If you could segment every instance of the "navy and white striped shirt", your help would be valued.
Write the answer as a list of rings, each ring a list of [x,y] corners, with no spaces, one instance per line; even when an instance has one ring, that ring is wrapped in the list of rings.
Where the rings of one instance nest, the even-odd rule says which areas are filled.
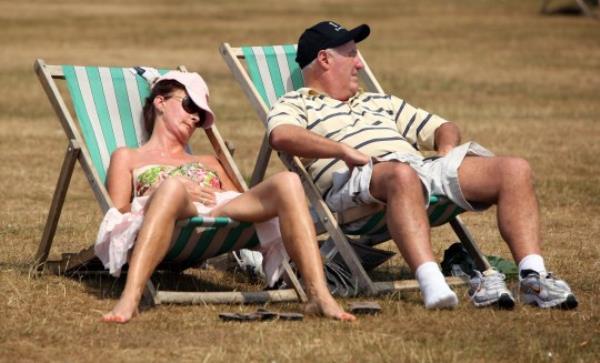
[[[435,130],[447,120],[417,108],[394,96],[374,93],[360,92],[345,102],[337,100],[308,88],[302,88],[284,95],[274,104],[268,115],[268,133],[278,126],[286,124],[300,126],[332,140],[345,143],[370,156],[382,156],[395,152],[401,152],[421,155],[419,151],[430,151],[434,149]],[[331,186],[332,172],[347,167],[342,160],[330,159],[307,159],[301,160],[319,189],[324,192]]]

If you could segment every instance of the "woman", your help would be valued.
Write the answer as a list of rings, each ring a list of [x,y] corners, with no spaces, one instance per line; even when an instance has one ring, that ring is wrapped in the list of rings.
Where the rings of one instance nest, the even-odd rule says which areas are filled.
[[[135,241],[129,261],[127,281],[119,301],[110,313],[103,315],[103,321],[125,323],[138,314],[138,307],[145,285],[155,268],[167,253],[176,221],[200,214],[212,216],[227,216],[236,220],[256,223],[262,246],[263,242],[260,229],[267,223],[279,220],[275,233],[280,233],[285,249],[298,268],[303,277],[309,301],[305,312],[351,322],[356,318],[342,309],[329,293],[325,281],[313,225],[299,178],[291,172],[279,173],[240,195],[236,190],[232,182],[215,156],[200,155],[196,156],[186,153],[185,146],[197,127],[209,128],[214,121],[214,116],[207,103],[208,89],[201,77],[195,73],[172,71],[157,79],[143,109],[145,127],[152,134],[148,142],[137,149],[119,148],[112,154],[107,177],[107,188],[116,209],[106,215],[101,227],[95,251],[107,266],[113,256],[108,254],[107,244],[113,237],[107,226],[121,225],[121,236],[128,235],[132,245]],[[137,214],[138,224],[131,222]],[[262,234],[274,234],[272,230]],[[123,225],[128,232],[123,234]]]

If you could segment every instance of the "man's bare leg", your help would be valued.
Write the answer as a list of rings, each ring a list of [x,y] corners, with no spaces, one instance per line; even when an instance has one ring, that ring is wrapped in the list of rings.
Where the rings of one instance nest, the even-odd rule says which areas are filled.
[[[494,157],[490,158],[478,157],[466,157],[459,169],[459,182],[465,199],[470,201],[497,204],[497,217],[499,230],[503,239],[507,242],[515,261],[519,262],[527,255],[540,255],[540,244],[539,209],[533,186],[533,176],[529,164],[523,159],[508,157]]]
[[[416,172],[406,164],[398,162],[385,162],[374,165],[370,188],[371,194],[376,198],[386,202],[387,206],[386,214],[388,230],[403,256],[419,282],[425,303],[427,308],[445,308],[455,306],[458,302],[456,295],[448,286],[434,258],[430,239],[430,228],[425,206],[425,202],[422,184]]]
[[[530,304],[535,304],[543,308],[561,307],[569,309],[577,307],[578,303],[570,288],[566,282],[546,273],[545,263],[540,251],[541,242],[539,220],[539,209],[533,186],[533,176],[530,166],[525,160],[511,157],[495,157],[491,158],[467,157],[459,169],[459,178],[465,199],[472,201],[478,201],[497,204],[497,216],[500,233],[508,245],[515,260],[519,264],[520,288],[521,301]]]

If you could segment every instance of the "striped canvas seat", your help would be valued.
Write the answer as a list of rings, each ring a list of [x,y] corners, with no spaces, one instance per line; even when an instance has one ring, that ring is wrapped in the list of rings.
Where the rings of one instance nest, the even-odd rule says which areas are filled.
[[[84,140],[95,170],[102,185],[105,181],[111,153],[120,146],[138,147],[146,141],[148,136],[143,126],[142,113],[143,104],[150,92],[148,82],[128,68],[98,67],[63,65],[62,68]],[[216,218],[195,217],[178,222],[165,262],[182,264],[187,266],[227,252],[257,246],[258,240],[254,229],[250,223],[238,223],[226,217]],[[158,70],[162,75],[168,70]]]
[[[348,236],[361,243],[375,244],[389,239],[383,207],[374,205],[359,207],[334,215],[327,207],[322,197],[322,193],[316,187],[311,177],[303,166],[299,158],[280,152],[279,156],[288,169],[297,173],[301,179],[317,220],[317,227],[320,231],[329,233],[329,239],[322,247],[322,251],[326,256],[326,262],[338,250],[362,293],[373,294],[385,291],[394,291],[419,288],[415,281],[386,284],[381,282],[373,282],[366,273],[354,250],[348,242]],[[296,45],[262,46],[247,46],[235,48],[224,42],[220,48],[222,56],[252,104],[266,129],[267,115],[271,105],[287,92],[301,88],[304,84],[301,71],[295,61]],[[445,198],[438,196],[431,196],[428,212],[430,224],[436,226],[449,223],[465,247],[473,257],[478,268],[483,272],[491,267],[487,260],[479,250],[474,240],[458,216],[464,211]],[[266,131],[252,177],[252,183],[257,183],[264,175],[272,152]],[[369,92],[384,93],[359,51],[359,56],[364,66],[358,73]],[[368,218],[368,222],[358,229],[352,229],[352,222],[362,218]],[[449,283],[461,283],[455,281]]]

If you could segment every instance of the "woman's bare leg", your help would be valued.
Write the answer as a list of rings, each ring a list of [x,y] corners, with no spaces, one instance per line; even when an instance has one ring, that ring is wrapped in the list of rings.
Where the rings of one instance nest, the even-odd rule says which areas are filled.
[[[351,321],[356,319],[353,315],[344,311],[331,295],[326,285],[323,268],[319,252],[313,223],[309,213],[303,189],[298,176],[290,172],[282,172],[264,181],[226,204],[216,208],[212,212],[212,216],[223,215],[242,221],[257,222],[263,222],[274,217],[279,216],[281,233],[285,248],[290,257],[296,264],[303,277],[309,300],[305,310],[309,313],[321,315],[340,320]]]
[[[103,320],[109,322],[125,323],[137,314],[139,303],[147,281],[156,267],[167,253],[172,236],[176,220],[196,215],[197,211],[183,184],[175,179],[168,179],[163,182],[150,198],[147,205],[143,223],[137,238],[129,264],[126,284],[119,301],[111,311],[103,316]]]

